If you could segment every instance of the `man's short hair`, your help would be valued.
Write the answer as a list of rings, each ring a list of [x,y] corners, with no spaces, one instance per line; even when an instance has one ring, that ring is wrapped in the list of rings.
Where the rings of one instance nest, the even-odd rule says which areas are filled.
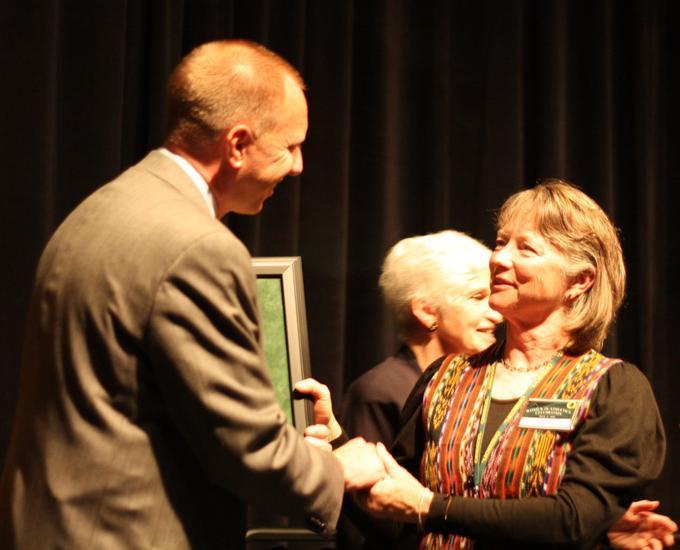
[[[256,136],[268,130],[275,124],[277,109],[285,93],[285,79],[289,78],[304,90],[304,83],[298,71],[283,58],[261,45],[245,40],[221,40],[207,43],[197,47],[184,57],[171,74],[167,87],[168,117],[166,144],[178,146],[187,150],[198,149],[215,141],[221,133],[239,123],[248,124]]]

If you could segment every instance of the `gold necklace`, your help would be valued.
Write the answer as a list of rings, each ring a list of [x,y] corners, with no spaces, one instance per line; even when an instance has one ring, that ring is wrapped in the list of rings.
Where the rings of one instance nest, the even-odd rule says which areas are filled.
[[[522,368],[516,367],[510,364],[503,357],[500,361],[501,366],[508,371],[513,372],[527,373],[531,372],[535,372],[546,368],[552,363],[556,356],[553,356],[547,360],[543,362],[536,365],[529,365],[528,367]],[[561,356],[564,351],[560,350],[557,355],[557,356]]]

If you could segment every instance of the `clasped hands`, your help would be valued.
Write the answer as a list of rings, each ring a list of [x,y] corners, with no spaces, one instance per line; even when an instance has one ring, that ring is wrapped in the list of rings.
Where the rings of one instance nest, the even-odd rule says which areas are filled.
[[[342,429],[333,412],[330,391],[326,386],[311,378],[298,382],[295,386],[295,390],[313,397],[315,424],[308,426],[305,431],[305,439],[312,445],[334,454],[343,467],[345,480],[345,490],[353,494],[356,501],[365,509],[377,517],[389,518],[403,522],[416,522],[426,514],[434,494],[421,485],[419,481],[397,463],[382,443],[374,444],[366,441],[362,438],[355,438],[334,450],[329,443],[342,435]]]

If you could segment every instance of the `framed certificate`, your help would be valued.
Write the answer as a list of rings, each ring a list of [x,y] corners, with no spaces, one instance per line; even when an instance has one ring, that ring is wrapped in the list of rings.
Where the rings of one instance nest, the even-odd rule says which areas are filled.
[[[256,276],[258,300],[263,324],[263,338],[264,350],[277,398],[289,421],[300,433],[314,419],[310,400],[293,400],[291,396],[293,385],[299,380],[310,376],[309,348],[302,271],[301,257],[259,257],[251,259]]]
[[[301,261],[301,257],[260,257],[251,259],[256,276],[258,300],[262,321],[264,351],[278,401],[288,417],[289,422],[300,432],[313,421],[312,403],[308,400],[293,400],[291,396],[293,385],[299,380],[310,376],[309,348]],[[333,541],[303,527],[291,525],[287,517],[273,515],[265,510],[258,510],[250,506],[249,511],[248,530],[246,534],[246,550],[267,550],[273,548],[336,548]]]

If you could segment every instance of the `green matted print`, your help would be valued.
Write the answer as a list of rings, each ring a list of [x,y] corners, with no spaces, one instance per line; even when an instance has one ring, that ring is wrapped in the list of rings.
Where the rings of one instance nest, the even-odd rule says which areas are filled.
[[[257,279],[257,290],[259,305],[263,321],[263,341],[264,351],[277,399],[286,415],[289,422],[293,423],[291,400],[291,390],[289,368],[288,350],[286,338],[286,325],[281,277],[260,275]]]

